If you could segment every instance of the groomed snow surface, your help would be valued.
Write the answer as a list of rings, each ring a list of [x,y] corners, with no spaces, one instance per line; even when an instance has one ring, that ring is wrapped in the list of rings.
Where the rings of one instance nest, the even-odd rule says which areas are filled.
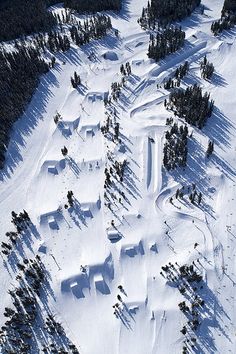
[[[157,64],[147,58],[149,35],[136,23],[147,0],[127,0],[120,15],[109,13],[114,28],[119,30],[119,39],[112,33],[107,37],[80,48],[73,47],[66,53],[57,55],[57,64],[42,80],[24,116],[16,123],[7,155],[6,167],[0,174],[1,241],[5,240],[5,232],[12,230],[11,211],[27,210],[38,232],[32,239],[30,247],[23,244],[24,256],[29,258],[39,253],[50,275],[53,295],[48,298],[49,306],[82,354],[163,354],[181,353],[184,337],[179,331],[188,320],[178,307],[178,303],[185,300],[176,287],[171,287],[160,274],[161,267],[169,262],[181,265],[195,262],[203,276],[205,307],[201,316],[202,323],[196,335],[199,346],[196,353],[236,353],[236,268],[235,264],[236,246],[235,204],[236,141],[235,90],[236,85],[235,64],[236,50],[235,29],[216,38],[209,32],[212,21],[220,17],[223,0],[203,0],[206,14],[202,15],[197,11],[181,25],[187,34],[186,47]],[[163,101],[169,93],[163,87],[163,80],[172,74],[187,59],[190,63],[190,71],[182,83],[182,88],[197,82],[210,93],[215,102],[214,112],[203,131],[194,128],[190,143],[187,169],[168,173],[162,167],[165,121],[172,114],[164,109]],[[115,107],[120,128],[123,148],[106,139],[99,130],[106,118],[103,101],[113,81],[121,81],[120,64],[131,63],[132,72]],[[125,196],[121,204],[113,200],[113,213],[104,203],[104,169],[111,164],[107,154],[115,161],[127,159],[129,173],[123,185]],[[12,305],[7,291],[15,281],[15,270],[1,258],[0,321],[2,326],[6,319],[3,315],[4,307]],[[190,204],[187,196],[180,202],[174,198],[177,188],[191,186],[193,182],[202,193],[204,201],[200,207]],[[217,71],[210,82],[200,79],[200,61],[206,55]],[[83,85],[82,89],[71,89],[70,78],[75,71],[80,75]],[[65,209],[67,191],[72,189],[77,207]],[[215,151],[209,160],[205,156],[209,138],[215,142]],[[53,118],[58,111],[63,120],[56,127]],[[115,316],[113,305],[120,302],[120,316]],[[65,145],[69,154],[64,158],[60,152]],[[90,53],[94,53],[93,60],[87,59]],[[123,303],[116,300],[119,293]],[[173,205],[169,201],[173,195]],[[121,284],[123,291],[117,289]]]

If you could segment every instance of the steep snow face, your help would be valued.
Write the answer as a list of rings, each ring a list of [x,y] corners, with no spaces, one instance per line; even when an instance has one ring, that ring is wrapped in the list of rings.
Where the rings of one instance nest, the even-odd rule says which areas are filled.
[[[205,14],[195,13],[181,24],[188,37],[184,48],[157,64],[147,58],[149,35],[136,23],[147,0],[124,0],[124,8],[120,15],[109,13],[114,28],[120,30],[118,39],[114,34],[81,48],[73,47],[62,57],[58,54],[56,67],[43,78],[25,114],[15,125],[8,151],[6,167],[0,174],[1,241],[5,240],[4,233],[12,229],[11,211],[27,210],[37,230],[29,243],[22,241],[23,253],[17,253],[19,260],[39,253],[49,273],[53,295],[48,296],[48,305],[64,327],[68,335],[83,354],[165,354],[181,352],[185,336],[180,331],[188,320],[177,304],[187,299],[161,273],[161,267],[171,262],[175,266],[194,263],[203,276],[203,288],[200,293],[206,304],[200,311],[200,328],[192,336],[197,339],[196,349],[189,349],[198,353],[236,353],[235,339],[236,331],[235,297],[236,271],[234,262],[236,249],[235,201],[236,197],[235,178],[236,164],[235,115],[236,97],[234,93],[236,82],[234,63],[236,48],[233,30],[216,38],[210,32],[211,22],[220,17],[223,1],[204,0]],[[163,88],[163,81],[172,75],[176,68],[186,60],[190,62],[190,71],[182,83],[182,88],[197,82],[210,93],[215,102],[214,112],[202,131],[189,127],[193,133],[189,146],[188,164],[186,168],[168,174],[162,166],[164,135],[167,129],[166,119],[172,116],[164,107],[164,101],[170,93]],[[120,65],[130,61],[132,71],[118,100],[112,104],[120,130],[121,144],[109,140],[100,133],[108,112],[103,103],[113,81],[121,82]],[[4,306],[11,306],[7,291],[15,281],[16,270],[1,257],[1,325],[5,320],[3,314]],[[128,161],[123,183],[116,182],[112,192],[104,197],[105,168],[110,168],[115,161]],[[182,187],[191,188],[193,183],[204,196],[201,206],[190,204],[187,193],[181,201],[175,199],[176,190]],[[200,74],[200,61],[206,55],[215,66],[216,72],[211,81],[204,81]],[[76,90],[71,88],[70,78],[75,70],[81,77],[83,88]],[[209,160],[205,156],[209,138],[215,142],[215,152]],[[65,208],[68,190],[73,190],[75,203],[72,208]],[[53,118],[57,111],[63,116],[59,125],[55,125]],[[60,152],[65,145],[69,154],[64,158]],[[119,202],[118,188],[124,193]],[[94,54],[92,61],[87,58],[90,53]],[[119,302],[119,309],[112,306]]]

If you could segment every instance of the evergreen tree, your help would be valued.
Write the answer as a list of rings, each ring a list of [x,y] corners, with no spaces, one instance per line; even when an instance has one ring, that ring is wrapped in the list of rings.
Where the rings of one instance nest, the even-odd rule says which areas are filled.
[[[201,70],[201,74],[204,79],[211,79],[212,76],[214,72],[214,65],[207,60],[206,55],[200,65]]]
[[[148,57],[154,59],[156,60],[154,61],[159,61],[160,59],[164,59],[167,55],[175,52],[184,46],[185,32],[180,29],[182,28],[171,26],[167,28],[163,30],[159,30],[155,36],[155,38],[153,34],[150,35],[150,39],[148,51]]]
[[[169,100],[167,104],[167,108],[173,110],[175,114],[180,117],[185,119],[187,123],[189,123],[201,129],[205,124],[207,120],[211,115],[214,107],[214,102],[212,99],[210,102],[210,94],[206,92],[203,94],[201,88],[196,84],[189,87],[185,90],[180,89],[176,89],[170,93]]]
[[[39,83],[40,76],[43,74],[48,72],[49,68],[48,64],[41,58],[38,50],[28,46],[18,45],[16,50],[10,52],[3,49],[0,52],[0,83],[1,81],[0,90],[0,168],[3,168],[5,158],[5,154],[9,141],[9,135],[12,127],[18,118],[22,115],[34,92]]]
[[[90,42],[93,39],[98,39],[103,37],[107,35],[108,31],[112,28],[111,20],[109,16],[103,15],[97,15],[92,17],[88,20],[85,20],[83,24],[81,21],[76,25],[74,23],[70,29],[70,33],[72,41],[77,45],[80,46]]]
[[[65,0],[63,5],[67,8],[70,8],[75,10],[81,13],[86,12],[92,12],[92,13],[110,10],[120,11],[121,7],[121,0],[95,0],[97,1],[91,0]]]
[[[23,35],[29,35],[36,32],[48,31],[57,24],[57,21],[53,14],[46,9],[46,2],[43,0],[7,0],[0,2],[0,41],[6,41],[10,40],[15,39]]]
[[[211,28],[211,29],[215,36],[216,35],[217,35],[224,30],[226,30],[230,29],[235,26],[236,22],[236,1],[234,0],[225,0],[223,6],[221,14],[221,19],[212,23]]]
[[[75,72],[74,73],[74,77],[71,77],[71,83],[73,88],[77,88],[81,83],[81,80],[79,75]]]
[[[213,152],[214,150],[214,142],[210,141],[209,141],[207,150],[206,155],[208,159]]]
[[[202,195],[201,191],[198,195],[198,203],[200,206],[202,199]]]
[[[178,167],[185,167],[187,162],[187,157],[188,149],[187,145],[188,141],[188,129],[186,125],[178,127],[178,126],[175,122],[169,131],[167,131],[165,137],[166,141],[164,145],[164,151],[163,149],[164,154],[163,161],[164,166],[168,171],[174,169]],[[176,198],[180,197],[180,192],[178,189],[176,192]]]
[[[164,0],[166,1],[160,0],[151,0],[151,2],[148,1],[147,7],[143,8],[141,17],[139,20],[140,25],[144,28],[155,28],[156,25],[166,26],[174,21],[179,21],[188,16],[190,16],[197,6],[199,6],[202,0]]]
[[[61,150],[62,154],[64,157],[67,156],[68,152],[68,149],[64,146]]]

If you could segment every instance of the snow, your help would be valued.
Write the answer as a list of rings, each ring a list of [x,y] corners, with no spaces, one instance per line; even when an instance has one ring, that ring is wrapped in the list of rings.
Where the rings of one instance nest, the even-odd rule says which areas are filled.
[[[47,251],[47,247],[44,241],[43,240],[39,243],[38,252],[46,253]]]
[[[169,262],[184,265],[200,259],[206,290],[206,307],[205,320],[196,336],[200,344],[200,353],[236,353],[235,270],[236,243],[235,202],[236,198],[235,177],[236,169],[235,110],[236,106],[234,64],[236,53],[235,29],[216,38],[210,32],[211,22],[220,17],[223,0],[204,0],[205,14],[195,13],[181,24],[187,35],[187,42],[184,48],[157,64],[147,58],[149,35],[141,29],[137,21],[147,0],[128,0],[120,15],[109,13],[114,28],[119,30],[119,39],[113,34],[80,48],[72,47],[68,52],[58,56],[57,65],[42,80],[25,113],[15,125],[7,154],[6,167],[0,174],[1,241],[5,240],[5,232],[11,230],[11,211],[27,210],[39,236],[32,239],[31,248],[24,246],[25,255],[32,257],[38,250],[50,275],[54,296],[48,299],[49,305],[58,316],[66,331],[83,354],[159,354],[180,353],[183,343],[183,335],[179,332],[186,320],[177,304],[184,300],[183,296],[160,275],[161,267]],[[193,138],[190,143],[187,169],[168,173],[162,167],[164,135],[166,118],[171,116],[162,103],[169,94],[163,87],[163,81],[185,60],[190,61],[190,72],[183,81],[183,87],[198,82],[205,91],[210,91],[216,107],[204,130],[193,129]],[[104,97],[108,94],[112,82],[121,80],[120,65],[129,61],[132,65],[132,73],[116,105],[122,137],[122,149],[105,139],[100,130],[105,118]],[[127,200],[120,204],[114,199],[116,206],[112,213],[104,204],[104,170],[108,162],[107,153],[109,149],[113,160],[122,161],[127,158],[131,172],[129,176],[125,192]],[[182,202],[174,200],[172,205],[169,200],[182,185],[191,186],[193,182],[203,194],[203,204],[201,208],[190,204],[187,197]],[[10,298],[7,292],[14,280],[14,270],[1,259],[1,286],[0,293],[1,307],[10,306]],[[200,79],[199,61],[206,55],[215,66],[216,72],[210,82]],[[84,90],[71,89],[70,78],[75,70],[81,76]],[[125,320],[115,317],[113,307],[120,293]],[[215,152],[209,160],[204,156],[209,138],[215,142]],[[75,207],[65,209],[69,189],[74,193]],[[53,119],[57,111],[63,119],[57,126]],[[61,153],[63,146],[67,146],[68,154],[64,159]],[[87,56],[94,51],[97,57],[91,62]],[[117,288],[120,284],[124,288],[125,294]],[[5,319],[1,310],[1,326]],[[81,265],[86,268],[86,272],[81,272]]]
[[[112,51],[108,51],[104,52],[102,56],[103,56],[103,58],[107,60],[114,61],[118,60],[118,56],[117,56],[116,52]]]
[[[109,230],[107,231],[108,239],[111,241],[115,241],[120,239],[120,236],[118,231],[116,230]]]

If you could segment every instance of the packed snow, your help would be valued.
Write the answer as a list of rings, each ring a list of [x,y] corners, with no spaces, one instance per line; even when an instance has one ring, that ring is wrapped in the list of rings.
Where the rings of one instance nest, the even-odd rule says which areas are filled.
[[[120,14],[110,13],[113,28],[119,30],[119,38],[112,32],[106,37],[79,48],[75,46],[65,53],[56,55],[58,64],[44,76],[25,113],[14,126],[6,160],[6,167],[0,174],[1,241],[5,240],[5,233],[11,229],[11,211],[27,210],[37,231],[28,243],[23,244],[23,257],[39,254],[50,275],[50,282],[53,293],[48,297],[48,305],[82,354],[158,354],[181,353],[184,337],[180,330],[187,319],[177,306],[185,298],[160,273],[162,267],[169,263],[181,265],[194,263],[203,276],[205,307],[200,328],[196,335],[199,346],[196,353],[236,353],[236,271],[235,267],[236,245],[235,205],[236,195],[235,181],[236,173],[235,62],[236,49],[235,29],[214,38],[210,30],[211,22],[219,18],[223,0],[204,0],[205,10],[203,16],[198,10],[181,24],[187,35],[185,47],[157,64],[146,56],[150,36],[136,23],[147,0],[127,0]],[[163,82],[187,59],[191,70],[182,82],[182,88],[197,82],[206,91],[210,92],[215,102],[214,113],[202,130],[191,127],[193,135],[190,142],[187,167],[168,173],[163,166],[163,149],[166,119],[172,117],[162,104],[170,92],[163,88]],[[113,104],[120,127],[122,146],[105,138],[100,129],[104,123],[107,109],[103,101],[110,91],[111,83],[121,81],[120,65],[130,61],[132,71],[118,101]],[[104,196],[104,170],[116,160],[121,162],[127,159],[128,173],[123,184],[124,197],[120,204],[115,189],[110,209]],[[1,326],[5,321],[3,314],[4,307],[12,305],[7,291],[15,281],[16,270],[1,256],[1,287],[0,291],[1,309]],[[191,204],[186,195],[181,201],[174,198],[177,188],[191,187],[193,183],[203,195],[203,203],[199,206]],[[200,72],[200,62],[205,54],[214,65],[216,71],[211,81],[202,80]],[[70,78],[75,70],[80,76],[84,87],[76,89],[71,88]],[[215,151],[209,160],[205,155],[209,139],[215,141]],[[73,191],[76,206],[66,209],[67,193]],[[58,111],[63,119],[56,125],[53,118]],[[65,145],[69,154],[63,158],[61,151]],[[119,302],[119,313],[115,315],[113,305]],[[93,60],[87,58],[93,52]],[[122,301],[117,300],[119,294]]]

